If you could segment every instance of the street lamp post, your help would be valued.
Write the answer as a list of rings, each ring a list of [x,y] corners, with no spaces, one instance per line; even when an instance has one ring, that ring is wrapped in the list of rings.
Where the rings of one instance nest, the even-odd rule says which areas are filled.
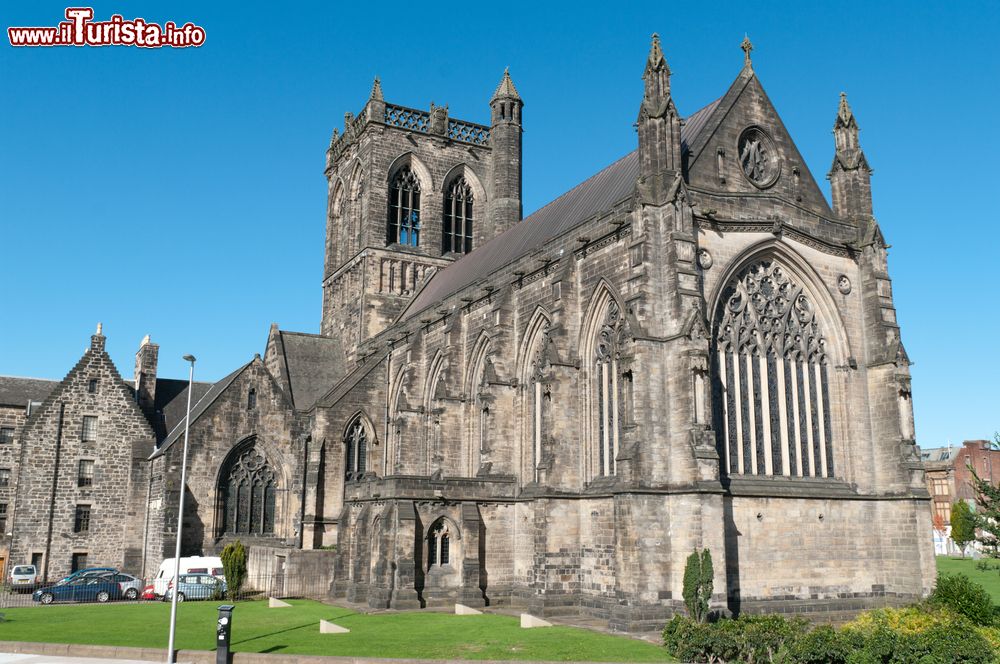
[[[189,379],[182,458],[179,505],[175,551],[175,561],[173,579],[173,588],[169,629],[167,664],[175,664],[175,644],[176,618],[179,578],[182,534],[184,511],[186,479],[186,470],[188,450],[188,439],[190,423],[192,394],[193,390],[193,374],[196,358],[191,354],[183,356],[184,360],[190,363],[189,374]]]

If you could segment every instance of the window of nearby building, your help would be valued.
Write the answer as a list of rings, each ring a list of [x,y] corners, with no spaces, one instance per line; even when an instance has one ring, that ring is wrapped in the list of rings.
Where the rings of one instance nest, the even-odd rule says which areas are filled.
[[[13,443],[14,435],[14,431],[15,431],[13,427],[0,427],[0,444],[9,444]]]
[[[89,487],[93,485],[94,479],[95,461],[85,459],[79,461],[78,478],[78,487]]]
[[[8,503],[0,503],[0,536],[5,536],[7,528],[8,510]]]
[[[97,392],[98,384],[98,379],[93,378],[88,381],[88,393],[92,394]]]
[[[448,565],[450,561],[450,529],[449,524],[445,519],[440,519],[431,527],[428,539],[428,568],[438,565]]]
[[[87,568],[88,553],[73,553],[71,559],[71,572],[76,572]]]
[[[81,437],[82,441],[87,442],[96,442],[97,438],[97,428],[98,418],[95,416],[84,416]]]
[[[257,403],[257,394],[255,388],[250,388],[248,392],[247,403],[247,410],[255,410]]]
[[[932,481],[932,490],[934,495],[947,495],[950,493],[948,480],[944,479],[934,478]]]
[[[459,253],[467,253],[472,250],[473,202],[473,193],[465,178],[460,176],[454,180],[448,189],[444,201],[444,210],[442,234],[442,253],[454,252]]]
[[[405,167],[396,173],[389,190],[387,229],[387,244],[397,243],[414,247],[419,246],[420,234],[420,186],[416,176],[410,168]]]
[[[368,438],[364,424],[359,417],[350,425],[345,441],[345,475],[348,479],[362,475],[366,470]]]
[[[950,503],[936,502],[934,505],[935,516],[939,518],[943,524],[948,525],[950,522]]]
[[[77,505],[75,510],[74,529],[74,533],[84,533],[89,532],[91,516],[91,505]]]
[[[2,468],[0,471],[0,487],[9,487],[11,484],[11,469],[6,468]]]

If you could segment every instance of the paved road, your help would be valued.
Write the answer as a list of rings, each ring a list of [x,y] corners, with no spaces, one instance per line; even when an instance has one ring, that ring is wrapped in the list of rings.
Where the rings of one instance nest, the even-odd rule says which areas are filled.
[[[62,657],[45,655],[0,653],[0,664],[94,664],[101,662],[113,661],[117,664],[151,664],[148,662],[142,662],[138,660],[110,660],[102,658],[68,657]]]

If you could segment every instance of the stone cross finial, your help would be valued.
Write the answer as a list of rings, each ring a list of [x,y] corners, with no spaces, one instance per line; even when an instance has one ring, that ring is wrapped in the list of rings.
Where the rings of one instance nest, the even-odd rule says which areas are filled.
[[[746,33],[744,39],[739,47],[743,50],[745,54],[745,60],[744,64],[748,67],[752,65],[751,58],[751,51],[754,49],[751,41]]]

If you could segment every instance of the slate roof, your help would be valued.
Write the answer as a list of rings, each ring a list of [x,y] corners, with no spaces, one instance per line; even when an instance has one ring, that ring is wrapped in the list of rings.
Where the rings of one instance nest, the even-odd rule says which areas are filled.
[[[55,380],[0,376],[0,405],[9,406],[27,407],[29,402],[43,402],[60,382]]]
[[[293,405],[296,410],[306,410],[335,385],[346,373],[343,363],[344,353],[339,339],[304,333],[279,331],[281,347],[283,351]]]
[[[356,385],[381,363],[385,359],[385,355],[376,354],[371,356],[363,363],[357,366],[349,373],[332,389],[325,393],[316,403],[317,406],[326,407],[332,406],[340,401]]]
[[[962,448],[959,446],[951,446],[947,447],[933,448],[925,450],[921,449],[920,460],[923,462],[929,462],[952,461],[958,456],[959,452]]]
[[[212,385],[196,403],[193,402],[191,413],[191,422],[196,421],[215,401],[235,379],[254,360],[250,361]],[[175,398],[171,401],[171,405],[175,404],[181,409],[175,425],[169,432],[167,436],[149,458],[155,458],[163,454],[166,449],[183,437],[185,418],[183,414],[186,410],[186,393],[183,399]],[[198,384],[196,384],[196,392],[193,397],[197,396]]]
[[[454,263],[433,275],[402,314],[400,320],[408,320],[420,312],[501,269],[565,233],[595,215],[609,210],[615,205],[633,194],[639,174],[639,156],[636,150],[626,155]],[[686,151],[703,128],[722,98],[706,106],[687,118],[681,132],[682,151]]]

